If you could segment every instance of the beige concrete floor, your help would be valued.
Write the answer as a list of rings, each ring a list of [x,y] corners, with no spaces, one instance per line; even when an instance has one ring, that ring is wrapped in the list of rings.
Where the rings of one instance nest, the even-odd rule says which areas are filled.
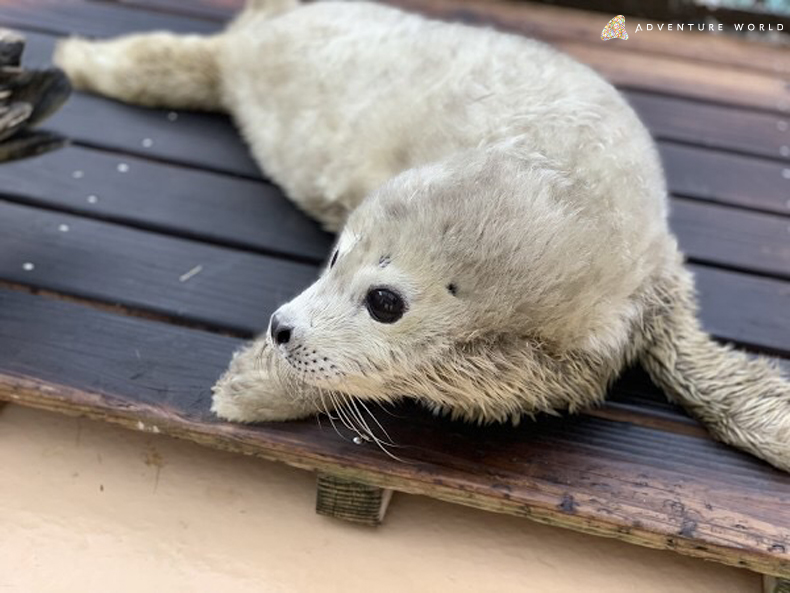
[[[10,405],[0,412],[0,593],[213,592],[466,592],[595,593],[758,593],[761,580],[752,573],[558,529],[417,497],[395,494],[385,525],[374,531],[314,515],[314,479],[310,474],[276,464],[207,449],[189,443]]]

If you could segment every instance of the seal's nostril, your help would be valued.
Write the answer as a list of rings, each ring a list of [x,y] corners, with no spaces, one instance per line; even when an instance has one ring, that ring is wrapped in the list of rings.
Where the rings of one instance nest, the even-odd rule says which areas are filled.
[[[292,328],[283,322],[276,314],[271,317],[271,325],[270,330],[271,336],[275,344],[284,344],[290,341]]]

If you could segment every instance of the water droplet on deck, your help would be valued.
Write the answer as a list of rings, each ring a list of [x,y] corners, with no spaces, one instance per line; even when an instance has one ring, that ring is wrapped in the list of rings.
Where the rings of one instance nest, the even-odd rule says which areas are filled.
[[[74,172],[73,170],[72,177],[75,179],[79,179],[84,177],[84,172],[80,170],[75,170]]]
[[[782,177],[786,179],[790,179],[790,168],[784,168],[782,172]]]
[[[150,138],[144,138],[141,143],[144,148],[148,148],[152,147],[154,143],[152,139]]]
[[[61,224],[58,226],[58,230],[61,232],[67,232],[70,230],[68,225],[66,224]]]
[[[89,195],[87,198],[87,202],[93,204],[97,203],[98,201],[98,197],[95,195]]]
[[[178,113],[172,111],[168,113],[167,118],[169,121],[173,122],[177,120],[178,118]]]
[[[353,442],[358,445],[360,445],[363,443],[363,439],[361,437],[357,436],[356,435],[353,439]]]
[[[129,171],[129,165],[125,163],[118,163],[117,168],[118,172],[125,173]]]
[[[35,267],[33,263],[29,262],[27,262],[23,264],[22,268],[26,271],[30,271],[34,270]]]

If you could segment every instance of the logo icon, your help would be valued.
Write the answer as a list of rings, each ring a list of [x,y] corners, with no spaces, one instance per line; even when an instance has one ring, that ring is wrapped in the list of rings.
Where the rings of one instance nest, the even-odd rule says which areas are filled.
[[[611,19],[603,29],[601,35],[601,40],[605,41],[617,38],[627,40],[628,38],[628,34],[625,28],[625,17],[622,15],[618,15]]]

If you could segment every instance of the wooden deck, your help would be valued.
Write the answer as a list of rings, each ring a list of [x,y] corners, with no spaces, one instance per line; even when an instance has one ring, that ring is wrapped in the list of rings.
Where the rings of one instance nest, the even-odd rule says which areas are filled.
[[[73,146],[41,157],[0,166],[0,399],[114,422],[133,429],[173,435],[211,446],[277,460],[338,479],[428,496],[743,567],[767,574],[790,577],[790,477],[751,457],[710,440],[702,428],[669,403],[638,369],[630,372],[617,384],[606,407],[568,418],[546,418],[520,426],[483,429],[433,418],[410,404],[377,416],[401,447],[398,462],[369,445],[358,446],[317,420],[247,427],[218,422],[209,412],[210,388],[242,341],[265,328],[271,310],[312,282],[333,240],[290,205],[279,190],[263,178],[228,120],[223,116],[146,110],[78,94],[45,127],[72,137]],[[779,357],[790,357],[790,50],[729,39],[663,32],[605,44],[597,38],[608,18],[542,6],[466,0],[399,0],[393,3],[440,17],[494,25],[544,38],[598,69],[620,87],[658,140],[672,194],[672,224],[697,276],[704,324],[718,338]],[[0,0],[0,25],[21,29],[28,37],[27,65],[47,64],[57,37],[71,32],[100,37],[152,28],[199,32],[217,31],[237,0],[24,0]]]

